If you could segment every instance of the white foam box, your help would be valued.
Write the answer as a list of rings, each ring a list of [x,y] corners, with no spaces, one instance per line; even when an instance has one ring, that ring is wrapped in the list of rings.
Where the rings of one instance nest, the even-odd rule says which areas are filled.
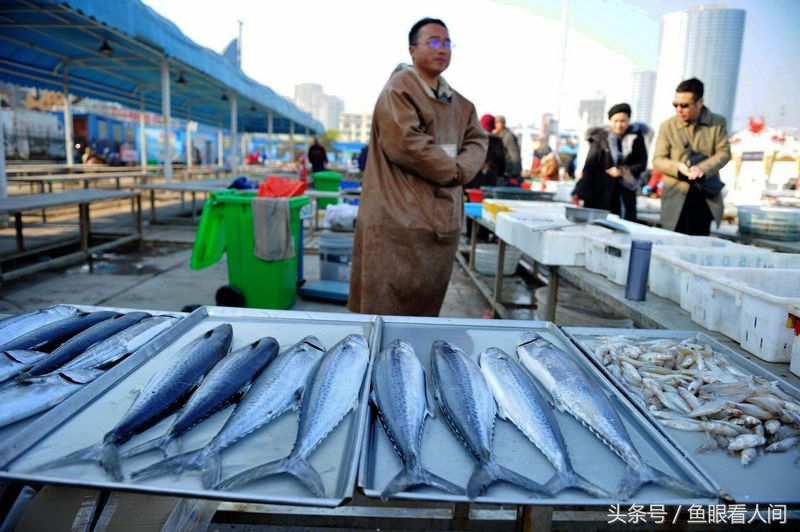
[[[602,236],[611,234],[610,230],[599,226],[582,224],[567,226],[561,228],[535,232],[531,231],[521,234],[516,246],[540,264],[551,266],[585,266],[586,235]]]
[[[648,240],[653,242],[653,252],[661,246],[674,246],[718,248],[743,248],[748,247],[719,238],[711,237],[689,236],[669,231],[642,231],[629,234],[617,233],[610,235],[586,235],[586,268],[591,271],[602,275],[617,284],[625,285],[630,255],[630,240]]]
[[[537,215],[546,213],[564,216],[566,204],[547,201],[507,200],[503,199],[484,199],[482,202],[482,217],[493,222],[496,221],[498,213],[504,212],[508,212]]]
[[[738,268],[696,268],[690,295],[692,320],[706,328],[720,332],[739,342],[742,348],[766,361],[790,363],[794,339],[794,329],[791,324],[790,307],[800,304],[800,269]]]
[[[649,290],[656,294],[680,304],[682,297],[682,286],[691,281],[684,279],[684,274],[693,270],[693,267],[757,268],[775,268],[796,269],[800,268],[800,254],[775,253],[766,249],[749,246],[744,248],[732,247],[703,247],[659,246],[652,252],[649,274]]]
[[[496,219],[495,234],[504,241],[509,244],[516,246],[525,233],[566,225],[572,225],[573,223],[565,218],[562,213],[544,210],[540,212],[499,212]]]
[[[790,320],[794,333],[793,344],[790,367],[790,371],[795,375],[800,376],[800,305],[793,305],[789,307]]]

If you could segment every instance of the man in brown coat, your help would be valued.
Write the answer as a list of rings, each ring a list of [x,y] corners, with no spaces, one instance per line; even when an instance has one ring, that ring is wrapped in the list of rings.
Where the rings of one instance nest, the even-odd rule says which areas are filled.
[[[473,104],[451,88],[440,74],[450,65],[451,43],[447,28],[441,20],[425,18],[416,23],[409,32],[409,51],[414,65],[401,65],[394,71],[379,97],[374,110],[368,158],[362,182],[361,202],[356,226],[348,308],[355,312],[388,315],[438,316],[451,274],[463,220],[462,186],[474,177],[482,167],[487,151],[487,136],[480,125]]]
[[[663,189],[661,209],[661,225],[666,229],[690,235],[709,236],[711,220],[720,223],[723,212],[723,202],[721,192],[708,198],[695,183],[715,175],[730,159],[730,147],[725,118],[712,113],[703,103],[704,86],[700,80],[693,78],[681,82],[676,89],[675,102],[676,115],[661,124],[653,157],[653,167],[663,173]],[[695,164],[688,161],[689,150],[705,158]]]

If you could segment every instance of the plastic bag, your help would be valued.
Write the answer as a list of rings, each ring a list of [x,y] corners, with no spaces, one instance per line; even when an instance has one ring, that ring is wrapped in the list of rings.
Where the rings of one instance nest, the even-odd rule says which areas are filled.
[[[260,184],[257,196],[262,197],[292,197],[302,195],[306,189],[306,183],[298,180],[274,176],[267,176],[262,184]]]

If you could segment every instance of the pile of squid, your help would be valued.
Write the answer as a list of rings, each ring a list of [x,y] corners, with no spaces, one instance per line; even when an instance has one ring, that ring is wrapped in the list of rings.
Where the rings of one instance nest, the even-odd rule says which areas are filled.
[[[628,336],[600,337],[592,352],[611,374],[620,382],[665,426],[681,430],[703,432],[705,439],[695,452],[724,449],[731,454],[739,453],[742,466],[750,465],[761,452],[782,453],[796,448],[800,443],[800,401],[779,388],[778,383],[750,374],[730,363],[726,357],[694,337],[682,340],[637,338]],[[794,464],[800,465],[800,457]]]

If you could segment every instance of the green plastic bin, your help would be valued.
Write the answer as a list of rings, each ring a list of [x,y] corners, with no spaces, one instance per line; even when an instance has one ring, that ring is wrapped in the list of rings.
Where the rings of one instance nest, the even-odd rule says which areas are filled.
[[[298,258],[303,252],[300,240],[301,223],[300,209],[309,203],[307,195],[289,198],[291,222],[290,228],[295,247],[294,258],[275,261],[263,261],[254,255],[254,235],[251,203],[256,191],[221,190],[213,192],[206,201],[196,236],[191,261],[191,269],[200,269],[213,265],[222,258],[223,253],[227,252],[228,274],[229,282],[243,293],[245,306],[251,308],[286,309],[293,305],[296,298]]]
[[[314,182],[315,189],[321,191],[338,192],[340,189],[340,183],[343,178],[343,175],[337,172],[331,171],[320,172],[312,173],[311,176]],[[326,209],[328,205],[334,204],[338,204],[339,198],[318,198],[317,203],[317,209],[322,210]]]

